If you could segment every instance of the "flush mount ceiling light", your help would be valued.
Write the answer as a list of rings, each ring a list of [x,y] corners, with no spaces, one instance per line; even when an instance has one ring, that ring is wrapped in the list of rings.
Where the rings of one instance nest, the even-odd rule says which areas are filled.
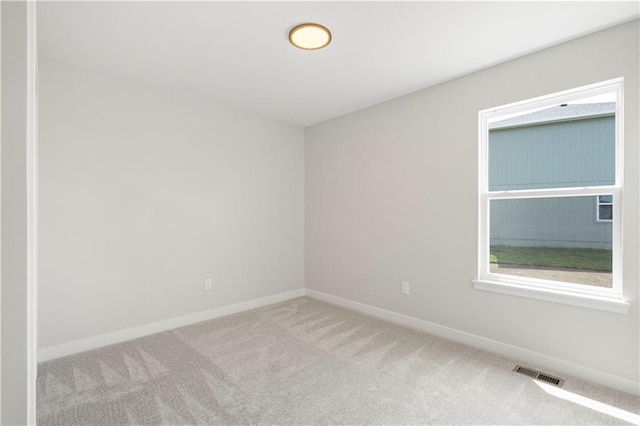
[[[305,50],[316,50],[324,48],[331,42],[332,38],[330,31],[324,26],[314,23],[305,23],[292,28],[289,34],[289,41],[296,47]]]

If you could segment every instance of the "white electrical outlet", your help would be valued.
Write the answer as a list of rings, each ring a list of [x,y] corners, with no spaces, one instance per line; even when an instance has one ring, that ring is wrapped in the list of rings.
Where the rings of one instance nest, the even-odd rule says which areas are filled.
[[[410,284],[407,282],[402,282],[402,287],[401,285],[402,290],[402,294],[408,295],[410,291]]]
[[[211,290],[212,286],[212,279],[208,278],[210,279],[205,279],[204,284],[204,289],[207,290]]]

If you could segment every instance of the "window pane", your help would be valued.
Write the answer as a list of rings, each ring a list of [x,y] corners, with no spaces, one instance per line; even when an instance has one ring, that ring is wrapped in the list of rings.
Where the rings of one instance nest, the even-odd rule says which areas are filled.
[[[615,102],[602,102],[602,99],[594,99],[592,103],[586,98],[585,102],[564,104],[489,123],[489,190],[493,191],[615,185]]]
[[[596,209],[597,196],[575,196],[577,197],[490,200],[490,271],[494,273],[549,280],[606,287],[612,287],[612,222],[595,222],[593,213]]]
[[[607,203],[611,204],[612,202],[612,195],[600,195],[599,198],[600,203]]]
[[[600,205],[599,208],[599,215],[598,219],[601,220],[612,220],[612,205]]]

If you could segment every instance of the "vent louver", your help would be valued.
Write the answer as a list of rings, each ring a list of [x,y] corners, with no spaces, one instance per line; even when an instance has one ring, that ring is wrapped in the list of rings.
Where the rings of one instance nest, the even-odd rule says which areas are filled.
[[[565,380],[536,370],[518,365],[516,365],[513,370],[514,372],[528,376],[534,379],[560,387],[563,385]]]

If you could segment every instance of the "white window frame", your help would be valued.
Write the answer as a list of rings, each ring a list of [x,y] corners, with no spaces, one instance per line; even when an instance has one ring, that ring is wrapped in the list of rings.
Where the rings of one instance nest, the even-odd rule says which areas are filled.
[[[479,138],[480,144],[479,167],[479,211],[478,266],[476,279],[472,281],[476,289],[532,298],[621,313],[628,313],[629,303],[623,300],[622,283],[622,241],[623,145],[623,77],[485,110],[479,111]],[[489,191],[488,183],[488,164],[489,122],[499,117],[506,118],[536,109],[542,109],[588,97],[601,95],[614,92],[616,96],[615,127],[615,184],[603,186],[518,190]],[[605,194],[612,194],[613,209],[612,234],[612,288],[607,288],[494,273],[490,271],[490,249],[489,245],[490,207],[490,200],[521,199],[584,196],[596,196]]]
[[[613,206],[613,200],[610,202],[601,202],[600,197],[604,195],[610,195],[608,194],[601,194],[603,195],[598,195],[596,198],[596,221],[600,223],[612,223],[613,219],[602,219],[600,216],[600,207],[603,206]],[[613,218],[613,214],[612,212],[612,216]]]

